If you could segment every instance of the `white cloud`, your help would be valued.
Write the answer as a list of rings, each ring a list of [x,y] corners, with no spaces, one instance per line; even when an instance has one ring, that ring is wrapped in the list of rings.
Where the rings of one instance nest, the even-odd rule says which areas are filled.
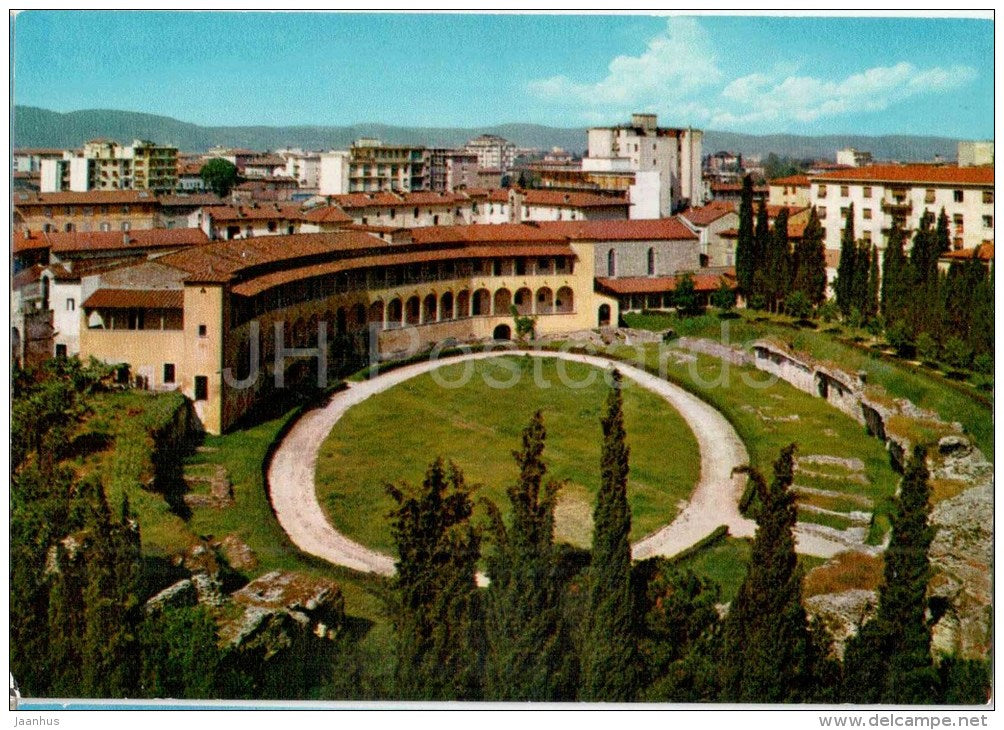
[[[604,77],[590,83],[561,75],[529,81],[527,93],[553,106],[566,108],[588,124],[609,124],[632,112],[655,112],[671,117],[671,123],[696,124],[716,128],[782,131],[830,117],[883,111],[912,98],[959,89],[975,80],[977,70],[963,65],[922,69],[908,62],[874,67],[833,80],[808,75],[799,68],[812,62],[809,58],[797,64],[781,59],[737,78],[726,78],[719,66],[711,37],[694,17],[670,17],[664,31],[649,40],[644,51],[637,56],[621,55],[611,59]]]
[[[692,18],[672,17],[667,20],[666,31],[648,41],[646,50],[638,56],[617,55],[609,64],[607,75],[598,81],[590,83],[575,81],[564,75],[530,81],[527,86],[529,94],[549,102],[592,110],[603,108],[608,116],[628,109],[639,111],[656,106],[664,108],[683,101],[695,92],[719,82],[722,75],[717,66],[709,38],[701,26]]]
[[[976,71],[968,66],[938,67],[923,70],[902,61],[894,66],[872,68],[837,81],[829,81],[807,76],[789,76],[781,80],[757,73],[738,78],[730,82],[721,92],[722,107],[710,119],[711,126],[732,126],[768,123],[781,124],[790,122],[811,123],[822,118],[852,113],[881,111],[915,96],[960,88],[975,79]]]

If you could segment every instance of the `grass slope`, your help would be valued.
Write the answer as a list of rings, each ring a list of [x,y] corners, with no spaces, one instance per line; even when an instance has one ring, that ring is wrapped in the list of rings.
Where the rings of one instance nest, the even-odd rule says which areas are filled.
[[[920,407],[934,411],[946,422],[960,422],[991,462],[994,456],[993,411],[964,391],[965,386],[953,387],[907,365],[884,359],[878,353],[865,351],[839,341],[827,332],[791,328],[789,319],[743,311],[740,318],[727,321],[729,343],[738,344],[769,336],[778,337],[798,351],[805,351],[818,360],[833,362],[849,372],[865,371],[869,383],[880,385],[896,398],[906,398]],[[654,330],[670,328],[681,335],[721,340],[723,321],[714,315],[680,319],[673,314],[626,314],[625,319],[630,327]]]
[[[556,537],[582,547],[590,544],[594,496],[598,485],[601,437],[599,419],[608,388],[599,370],[580,364],[525,357],[507,357],[442,366],[436,373],[419,376],[354,406],[337,424],[321,448],[317,469],[318,496],[333,524],[350,537],[372,547],[393,552],[386,516],[394,504],[383,489],[386,482],[420,484],[428,465],[437,455],[457,463],[469,483],[481,483],[478,496],[489,498],[504,509],[508,506],[505,489],[516,480],[517,469],[510,453],[519,446],[520,433],[536,409],[544,411],[547,440],[544,457],[550,479],[567,480],[557,511]],[[631,454],[629,493],[633,519],[631,539],[637,539],[671,521],[699,478],[698,444],[685,422],[662,398],[626,380],[624,390],[626,428]],[[449,389],[436,383],[457,383],[466,369],[472,374],[468,385]],[[516,383],[510,388],[487,387],[486,380]],[[562,372],[570,383],[588,383],[586,387],[574,388],[562,383]]]

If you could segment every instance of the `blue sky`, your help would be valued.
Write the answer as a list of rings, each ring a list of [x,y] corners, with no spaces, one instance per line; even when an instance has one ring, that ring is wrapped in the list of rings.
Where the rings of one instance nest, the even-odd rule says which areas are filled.
[[[62,111],[92,108],[112,108],[161,114],[204,125],[335,125],[370,122],[405,125],[474,127],[516,121],[562,126],[620,123],[633,111],[657,111],[661,124],[756,133],[931,134],[971,139],[993,137],[993,23],[989,20],[955,18],[669,17],[662,16],[133,12],[29,12],[16,16],[13,25],[14,102]]]

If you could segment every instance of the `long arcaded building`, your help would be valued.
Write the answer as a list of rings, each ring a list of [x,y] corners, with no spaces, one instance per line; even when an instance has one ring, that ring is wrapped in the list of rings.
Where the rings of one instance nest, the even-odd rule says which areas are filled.
[[[274,236],[209,243],[94,275],[84,286],[90,293],[81,305],[80,354],[112,363],[129,363],[133,377],[150,389],[179,389],[191,398],[206,431],[224,432],[281,382],[315,371],[320,345],[329,364],[340,355],[336,348],[363,342],[380,358],[416,351],[444,342],[510,338],[514,323],[511,305],[522,315],[536,316],[536,333],[546,335],[616,324],[621,310],[661,303],[680,273],[699,269],[699,238],[677,219],[631,221],[595,221],[432,227],[413,230],[408,240],[391,243],[362,230]],[[718,275],[706,287],[718,289]],[[291,348],[310,352],[288,353]]]

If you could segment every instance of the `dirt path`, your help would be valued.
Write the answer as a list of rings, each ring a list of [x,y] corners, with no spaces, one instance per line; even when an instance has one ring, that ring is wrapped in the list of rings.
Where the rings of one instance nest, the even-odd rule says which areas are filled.
[[[375,394],[445,364],[514,354],[504,351],[471,354],[444,360],[425,361],[393,370],[374,379],[350,384],[348,389],[335,395],[326,406],[306,412],[291,429],[275,452],[268,471],[268,482],[272,503],[280,523],[291,539],[301,550],[334,563],[361,571],[389,575],[394,573],[394,558],[357,544],[335,530],[327,520],[316,497],[314,476],[319,448],[337,421],[348,409]],[[554,357],[590,365],[603,369],[615,366],[628,378],[662,397],[679,412],[692,430],[700,447],[701,462],[700,477],[689,502],[671,523],[633,545],[633,555],[637,560],[657,555],[671,556],[695,543],[720,525],[727,525],[733,536],[752,536],[755,526],[753,522],[741,516],[737,506],[745,481],[745,476],[732,476],[731,469],[748,461],[747,451],[735,431],[722,415],[708,404],[679,387],[637,368],[600,357],[560,352],[531,352],[533,356]],[[667,445],[669,458],[674,458],[671,445]]]

